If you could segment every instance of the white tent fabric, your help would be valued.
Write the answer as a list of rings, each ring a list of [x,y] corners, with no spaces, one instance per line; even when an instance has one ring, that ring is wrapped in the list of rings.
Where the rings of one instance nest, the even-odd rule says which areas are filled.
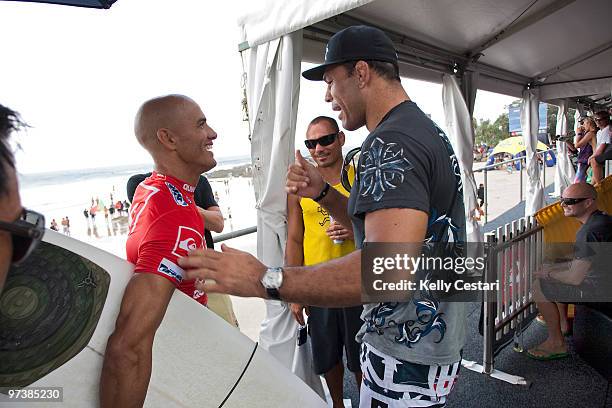
[[[286,241],[286,194],[284,190],[287,168],[292,161],[295,142],[295,127],[298,106],[300,77],[300,64],[302,52],[302,32],[298,31],[252,48],[248,51],[247,96],[252,140],[251,153],[253,164],[253,183],[256,197],[257,219],[257,256],[267,266],[281,266],[284,262],[284,252]],[[297,352],[296,343],[297,325],[285,303],[266,300],[266,316],[261,326],[259,343],[289,369],[293,369],[316,391],[322,394],[320,379],[316,376],[306,376],[312,372],[311,367],[302,367],[303,363],[309,361]]]
[[[286,1],[268,0],[264,1],[253,2],[255,8],[249,11],[239,18],[238,23],[241,29],[243,47],[254,47],[276,39],[312,24],[368,3],[374,0],[300,0]]]
[[[460,88],[456,76],[445,74],[443,78],[442,98],[443,102],[446,122],[450,140],[453,146],[460,167],[463,186],[464,202],[466,213],[466,229],[468,242],[483,242],[484,237],[480,225],[474,216],[477,211],[477,189],[473,171],[473,154],[474,134],[470,112]]]
[[[526,152],[527,182],[527,191],[525,205],[525,216],[529,216],[533,215],[544,206],[544,189],[540,177],[540,169],[538,161],[536,157],[538,138],[537,139],[539,124],[539,104],[538,91],[533,89],[523,91],[523,99],[521,107],[521,124]]]
[[[559,197],[565,188],[572,184],[575,177],[575,170],[570,160],[568,149],[566,142],[556,142],[557,154],[557,164],[555,168],[555,185],[554,196]],[[560,103],[557,118],[556,135],[567,135],[568,127],[568,109],[568,100],[566,99]]]
[[[576,122],[574,123],[578,123],[578,119],[581,117],[582,117],[586,116],[587,112],[583,104],[579,103],[578,103],[576,107],[576,111],[575,116]]]
[[[292,1],[268,0],[253,3],[254,9],[246,11],[239,21],[242,31],[244,46],[256,46],[298,29],[305,30],[304,58],[312,62],[322,62],[326,40],[335,32],[346,26],[363,23],[378,26],[390,34],[400,55],[400,71],[403,76],[441,83],[440,73],[452,73],[455,66],[464,72],[479,72],[479,89],[520,97],[527,83],[540,90],[540,100],[548,102],[569,97],[590,98],[600,104],[611,105],[610,96],[612,81],[612,32],[609,28],[609,17],[612,13],[612,2],[608,0],[465,0],[461,1],[447,0],[430,1],[412,0],[299,0]],[[578,35],[567,27],[575,26],[575,15],[580,15],[590,24]]]

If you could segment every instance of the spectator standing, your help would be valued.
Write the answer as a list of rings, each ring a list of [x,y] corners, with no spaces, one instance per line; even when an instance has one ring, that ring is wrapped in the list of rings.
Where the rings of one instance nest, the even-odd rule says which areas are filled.
[[[593,169],[593,185],[598,185],[603,178],[604,166],[606,160],[612,160],[612,130],[610,124],[610,118],[607,111],[600,111],[595,114],[595,121],[599,129],[596,137],[597,143],[594,152],[589,161]]]
[[[324,376],[335,408],[343,407],[343,380],[344,376],[343,349],[347,360],[347,368],[354,374],[358,388],[361,383],[361,371],[359,361],[359,346],[355,338],[362,324],[360,316],[363,310],[362,306],[339,308],[329,308],[303,305],[292,303],[290,307],[295,319],[301,326],[305,326],[304,310],[308,316],[308,328],[311,335],[314,366],[315,374]],[[346,255],[355,250],[355,245],[352,231],[332,220],[328,213],[321,205],[309,198],[303,198],[293,195],[288,195],[288,237],[285,255],[285,265],[290,266],[314,265]],[[305,143],[323,178],[335,189],[345,196],[349,197],[349,192],[341,183],[341,173],[343,166],[342,147],[346,138],[334,119],[329,117],[321,116],[312,120],[307,129]],[[351,168],[350,181],[354,179],[354,169]]]
[[[574,183],[586,182],[588,169],[590,165],[589,163],[589,159],[592,155],[595,144],[597,127],[593,118],[585,117],[580,122],[580,126],[576,129],[575,146],[579,151],[577,161],[577,169]]]

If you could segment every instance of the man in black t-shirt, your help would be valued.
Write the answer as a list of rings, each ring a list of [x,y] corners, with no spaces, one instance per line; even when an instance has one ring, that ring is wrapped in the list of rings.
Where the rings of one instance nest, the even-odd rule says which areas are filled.
[[[259,296],[299,303],[332,307],[355,305],[362,303],[361,276],[363,243],[403,243],[406,257],[414,259],[420,256],[423,245],[438,248],[452,242],[459,248],[465,241],[465,217],[460,168],[450,143],[444,134],[409,98],[400,81],[397,54],[389,37],[379,29],[365,26],[351,26],[331,36],[326,48],[325,63],[302,73],[306,79],[324,81],[326,85],[325,99],[338,114],[343,128],[351,131],[366,126],[370,133],[363,144],[349,201],[325,182],[316,168],[296,152],[296,162],[289,167],[286,188],[287,193],[310,198],[319,203],[342,225],[353,225],[355,241],[359,249],[343,257],[311,266],[276,268],[272,265],[265,265],[247,253],[223,246],[221,252],[196,250],[178,261],[189,278],[205,278],[204,288],[242,296]],[[361,361],[363,376],[360,399],[360,407],[388,406],[397,407],[431,406],[443,407],[456,382],[465,338],[466,316],[465,303],[444,301],[428,288],[411,291],[402,297],[402,302],[384,302],[364,305],[362,318],[365,322],[357,337],[362,343]],[[416,282],[409,270],[403,270],[402,279]]]
[[[205,220],[205,239],[207,248],[213,248],[213,240],[210,230],[219,233],[223,231],[224,225],[224,219],[220,209],[214,197],[210,183],[205,176],[200,176],[199,180],[194,193],[195,202],[199,208],[200,214]],[[127,183],[127,195],[130,202],[132,201],[137,186],[144,180],[152,174],[146,173],[144,174],[138,174],[131,176]]]
[[[612,242],[612,217],[597,209],[597,194],[594,187],[586,183],[576,183],[566,188],[562,195],[561,204],[565,216],[575,218],[582,224],[576,235],[573,260],[546,266],[538,274],[539,279],[535,285],[534,292],[539,310],[547,324],[548,338],[541,344],[527,352],[529,357],[540,360],[551,360],[568,356],[567,349],[561,327],[567,325],[567,321],[561,321],[557,306],[554,302],[568,303],[605,302],[611,296],[610,250],[608,242]]]

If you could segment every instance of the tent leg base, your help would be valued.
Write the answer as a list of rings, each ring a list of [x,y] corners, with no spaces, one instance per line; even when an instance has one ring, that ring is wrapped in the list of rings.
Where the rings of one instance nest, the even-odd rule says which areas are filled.
[[[489,374],[485,373],[483,366],[473,361],[462,359],[461,363],[463,367],[469,370],[482,374],[486,374],[493,378],[504,381],[511,384],[515,385],[530,386],[530,383],[525,379],[523,377],[517,376],[493,369],[493,371]]]

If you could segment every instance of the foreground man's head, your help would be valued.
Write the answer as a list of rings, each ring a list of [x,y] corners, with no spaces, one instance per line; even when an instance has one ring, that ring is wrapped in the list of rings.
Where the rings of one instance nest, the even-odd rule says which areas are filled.
[[[0,105],[0,222],[11,223],[21,217],[22,209],[18,188],[17,178],[14,159],[9,143],[9,138],[12,132],[17,130],[23,125],[17,113],[4,106]],[[0,228],[0,293],[2,290],[9,267],[13,258],[13,243],[12,234],[3,228]]]

